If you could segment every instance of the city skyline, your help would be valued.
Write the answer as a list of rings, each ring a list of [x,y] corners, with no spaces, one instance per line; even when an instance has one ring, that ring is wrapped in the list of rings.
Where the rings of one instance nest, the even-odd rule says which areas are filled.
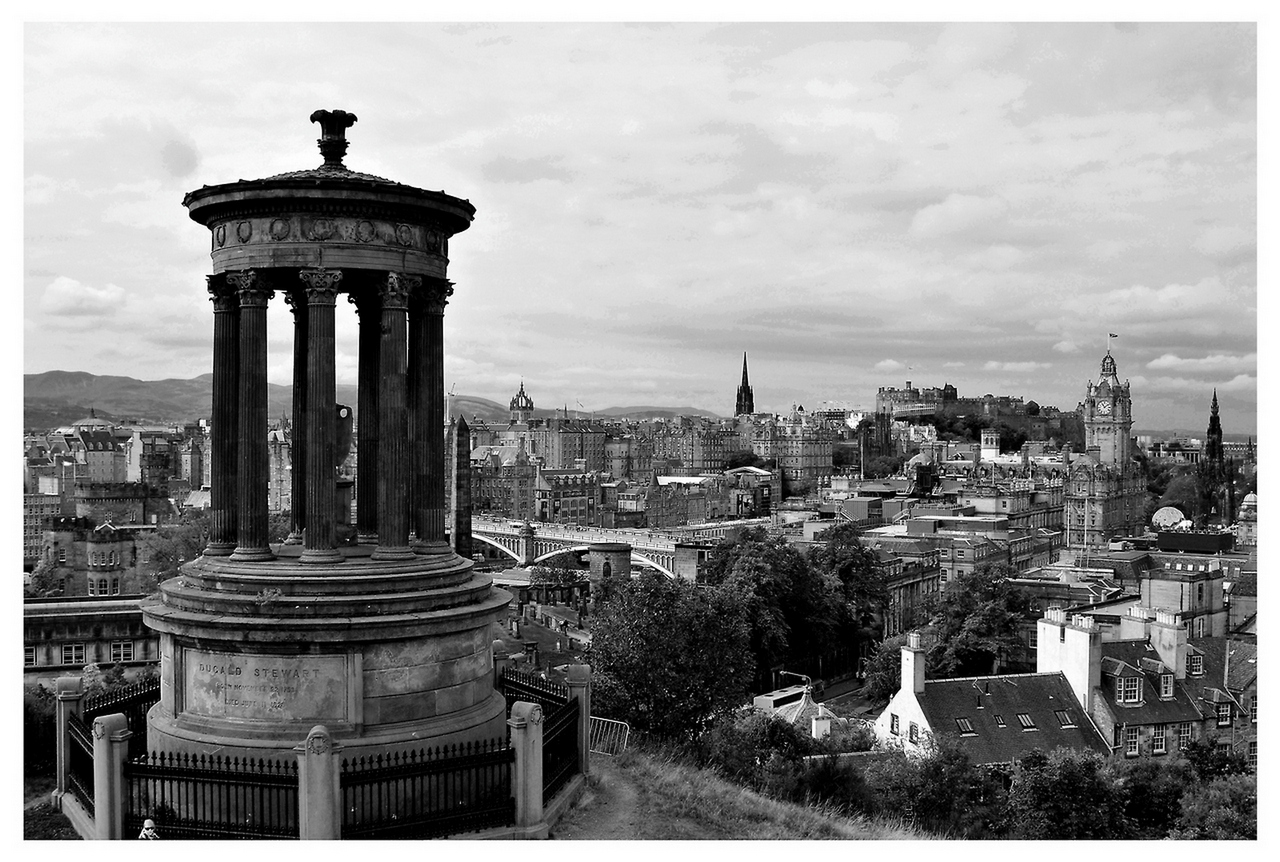
[[[316,166],[311,109],[345,108],[361,118],[348,134],[350,168],[467,198],[478,208],[474,225],[451,241],[450,276],[458,286],[446,314],[446,387],[505,403],[525,379],[539,407],[690,406],[730,415],[745,349],[758,409],[778,412],[832,398],[872,407],[879,386],[956,386],[964,396],[1011,394],[1072,410],[1097,372],[1110,332],[1120,375],[1133,383],[1135,427],[1198,427],[1216,387],[1228,433],[1257,433],[1256,29],[1253,25],[1147,24],[317,25],[198,25],[101,25],[26,25],[24,371],[81,370],[151,379],[208,373],[212,317],[204,288],[208,236],[181,208],[182,195],[201,186]],[[270,380],[289,384],[292,335],[287,311],[279,301],[270,311]],[[355,383],[355,313],[339,313],[338,381]]]

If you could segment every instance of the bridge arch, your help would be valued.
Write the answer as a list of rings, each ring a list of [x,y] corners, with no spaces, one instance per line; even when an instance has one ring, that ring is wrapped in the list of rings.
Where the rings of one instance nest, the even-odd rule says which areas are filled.
[[[481,533],[473,533],[472,538],[485,543],[504,552],[518,563],[522,562],[520,555],[515,551],[505,546],[496,540]]]
[[[577,546],[566,546],[554,549],[535,558],[534,564],[540,563],[561,555],[573,552],[585,552],[589,550],[588,545],[579,545]]]
[[[674,573],[664,566],[652,559],[638,552],[633,547],[632,556],[633,563],[640,563],[648,566],[656,570],[669,578],[675,578]]]

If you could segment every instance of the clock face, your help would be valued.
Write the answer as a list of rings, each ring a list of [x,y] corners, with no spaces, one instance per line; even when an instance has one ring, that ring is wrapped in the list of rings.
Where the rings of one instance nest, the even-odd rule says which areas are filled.
[[[1111,413],[1112,407],[1111,403],[1105,401],[1097,404],[1097,413],[1101,415],[1108,415]]]

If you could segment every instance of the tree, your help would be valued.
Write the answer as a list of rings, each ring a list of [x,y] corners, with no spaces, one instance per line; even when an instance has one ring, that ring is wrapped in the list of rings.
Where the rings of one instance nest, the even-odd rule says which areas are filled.
[[[608,602],[598,609],[593,626],[592,653],[595,675],[593,696],[601,714],[630,722],[636,728],[661,737],[686,741],[698,738],[713,720],[745,703],[753,667],[744,602],[729,589],[701,586],[649,572],[639,578],[618,584]]]
[[[180,523],[161,526],[138,541],[139,568],[148,580],[140,586],[144,592],[153,592],[160,583],[177,575],[182,565],[196,558],[202,553],[208,539],[208,519],[204,513],[188,513]]]
[[[841,621],[859,647],[867,646],[879,640],[883,632],[883,614],[889,598],[888,582],[877,553],[863,545],[860,530],[846,521],[820,533],[816,538],[826,544],[813,547],[809,554],[809,563],[814,569],[839,583],[845,618]]]
[[[760,675],[786,661],[825,653],[837,644],[841,617],[840,585],[833,576],[814,570],[805,557],[781,536],[770,537],[762,527],[744,531],[737,538],[722,541],[708,562],[702,578],[706,584],[727,587],[745,601],[749,621],[751,649]]]
[[[1216,734],[1192,742],[1181,749],[1181,754],[1194,771],[1197,780],[1201,783],[1207,783],[1230,775],[1245,774],[1251,771],[1247,758],[1230,748],[1218,746]]]
[[[1123,812],[1123,796],[1104,770],[1104,760],[1097,754],[1060,748],[1048,754],[1037,751],[1025,756],[1014,766],[1006,810],[1010,838],[1017,839],[1118,839],[1128,837],[1129,827]]]
[[[569,554],[562,554],[549,560],[544,564],[535,566],[530,569],[529,580],[532,585],[569,586],[583,583],[588,580],[588,570],[573,565],[573,557]]]
[[[1176,824],[1181,812],[1181,802],[1184,792],[1196,783],[1194,772],[1185,758],[1160,759],[1143,757],[1123,760],[1111,764],[1113,780],[1121,790],[1124,814],[1132,825],[1135,838],[1163,839]]]
[[[889,701],[899,689],[901,682],[901,648],[907,644],[907,634],[902,634],[883,640],[874,647],[865,664],[865,685],[864,692],[866,696],[874,701]],[[926,676],[933,676],[929,668],[926,660]]]
[[[883,478],[895,475],[906,461],[905,457],[898,455],[883,455],[870,458],[866,461],[865,471],[865,478]]]
[[[31,574],[31,581],[30,594],[36,597],[54,596],[62,591],[58,581],[53,578],[54,563],[46,558],[42,557],[37,564]]]
[[[744,450],[738,450],[727,454],[724,459],[722,469],[727,470],[735,469],[746,466],[755,467],[760,467],[765,461],[748,448]]]
[[[1169,837],[1177,839],[1210,839],[1214,840],[1235,839],[1255,840],[1257,836],[1257,788],[1256,775],[1234,774],[1218,778],[1205,785],[1194,785],[1182,796],[1180,817]]]
[[[1029,599],[1007,581],[1014,573],[1006,564],[985,564],[973,572],[956,575],[948,584],[944,598],[936,607],[931,622],[939,640],[931,652],[931,665],[942,678],[997,673],[1001,656],[1020,645],[1019,626],[1030,614]]]

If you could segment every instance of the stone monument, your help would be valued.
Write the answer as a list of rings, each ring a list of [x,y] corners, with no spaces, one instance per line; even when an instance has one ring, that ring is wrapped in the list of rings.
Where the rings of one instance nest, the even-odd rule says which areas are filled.
[[[475,208],[465,200],[349,170],[343,163],[353,113],[314,111],[324,163],[314,169],[200,188],[184,197],[191,218],[211,231],[212,274],[206,278],[214,309],[211,534],[205,552],[142,604],[145,622],[161,636],[162,697],[149,716],[149,745],[154,749],[258,756],[287,754],[320,723],[351,755],[499,737],[505,734],[505,700],[493,687],[490,624],[502,618],[510,598],[452,550],[444,534],[446,469],[443,364],[443,313],[453,287],[446,279],[449,239],[470,226]],[[293,428],[291,535],[283,544],[269,544],[267,509],[267,305],[277,295],[290,305],[293,317]],[[359,318],[356,507],[354,526],[335,471],[344,427],[335,396],[335,310],[344,293]]]

